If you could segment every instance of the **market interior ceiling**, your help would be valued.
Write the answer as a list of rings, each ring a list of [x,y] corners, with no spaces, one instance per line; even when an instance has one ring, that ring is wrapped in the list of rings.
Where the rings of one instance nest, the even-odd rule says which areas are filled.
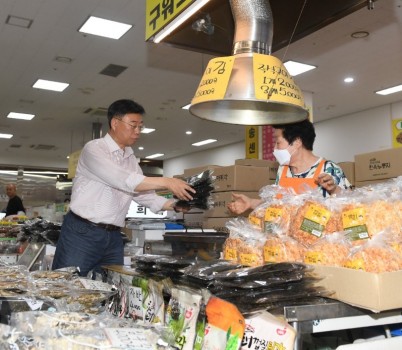
[[[103,134],[107,131],[106,110],[110,103],[119,98],[132,98],[146,108],[145,126],[157,129],[154,133],[143,135],[134,148],[137,156],[143,158],[154,153],[164,153],[162,160],[242,141],[244,137],[244,126],[216,123],[200,119],[180,108],[191,101],[208,61],[213,57],[230,55],[233,41],[233,20],[228,0],[214,0],[180,28],[165,43],[157,44],[145,42],[145,0],[0,0],[0,72],[0,133],[9,133],[15,135],[10,139],[0,139],[1,159],[0,164],[60,168],[67,168],[67,155],[79,149],[92,137],[95,125],[101,122]],[[378,0],[374,2],[365,0],[270,0],[274,21],[273,55],[284,61],[292,60],[318,66],[313,70],[294,78],[300,89],[313,93],[314,121],[318,122],[401,100],[401,93],[385,96],[376,95],[375,91],[402,83],[402,0]],[[84,34],[77,31],[90,15],[131,24],[132,28],[119,40]],[[69,87],[61,93],[31,88],[38,78],[70,83]],[[213,32],[192,30],[192,22],[210,15]],[[32,121],[13,120],[5,117],[10,111],[36,114]],[[199,148],[190,144],[209,138],[218,139],[215,143]],[[368,32],[368,37],[354,39],[351,35],[356,32]],[[347,85],[342,80],[347,76],[355,77],[354,83]],[[300,21],[296,27],[297,18],[301,14]],[[192,135],[184,134],[191,129]],[[368,10],[371,3],[375,9]]]

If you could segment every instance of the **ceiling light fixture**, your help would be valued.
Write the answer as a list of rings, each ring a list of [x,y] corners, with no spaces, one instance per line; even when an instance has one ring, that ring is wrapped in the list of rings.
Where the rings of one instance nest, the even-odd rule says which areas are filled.
[[[211,143],[218,141],[215,139],[208,139],[195,143],[193,143],[192,146],[196,146],[197,147],[201,146]]]
[[[141,133],[146,134],[148,134],[153,132],[157,129],[149,128],[144,127],[144,128],[141,132]]]
[[[192,133],[193,132],[189,130],[187,131],[186,132],[187,135],[191,135]]]
[[[187,110],[190,108],[191,104],[191,103],[188,104],[181,107],[182,109]]]
[[[385,89],[377,91],[374,93],[381,95],[387,95],[398,92],[402,91],[402,84],[400,85],[399,85]]]
[[[144,150],[144,147],[141,146],[137,148],[140,150]]]
[[[64,91],[69,85],[68,83],[65,83],[59,82],[40,79],[39,79],[34,83],[33,88],[35,88],[49,90],[53,91],[60,92]]]
[[[200,10],[203,6],[207,4],[210,0],[196,0],[173,20],[168,24],[159,32],[154,36],[153,41],[154,43],[158,43],[171,33],[189,18],[195,13]]]
[[[352,77],[346,77],[344,80],[345,83],[352,83],[354,80],[354,78]]]
[[[152,159],[157,158],[165,155],[161,153],[157,153],[149,156],[144,157],[147,159]]]
[[[15,112],[10,112],[7,116],[7,118],[14,119],[28,120],[32,120],[35,116],[36,115],[30,114],[21,113]]]
[[[9,139],[13,137],[13,134],[6,134],[0,133],[0,138],[2,138]]]
[[[316,66],[306,64],[294,61],[288,60],[290,61],[285,62],[284,65],[288,71],[290,75],[295,76],[317,68]]]
[[[114,39],[120,39],[128,30],[132,28],[132,25],[118,22],[92,16],[90,16],[86,22],[80,27],[78,31],[83,33],[95,35],[109,38]]]

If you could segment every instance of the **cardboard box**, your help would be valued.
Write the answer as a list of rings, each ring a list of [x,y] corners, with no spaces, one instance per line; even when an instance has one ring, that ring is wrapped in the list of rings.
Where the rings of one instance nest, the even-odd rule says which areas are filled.
[[[199,174],[203,172],[204,171],[209,170],[213,171],[220,166],[216,165],[206,165],[204,166],[196,167],[192,168],[184,169],[184,177],[187,177]]]
[[[228,203],[232,202],[232,193],[234,192],[239,194],[243,194],[251,198],[259,198],[259,192],[245,192],[229,191],[224,192],[215,192],[211,194],[211,198],[213,202],[213,208],[208,210],[205,212],[207,217],[228,217],[239,216],[230,212],[227,208]],[[246,213],[242,216],[245,216],[249,213]]]
[[[340,166],[344,173],[346,177],[353,186],[355,186],[355,162],[339,162],[341,163],[336,163]]]
[[[277,173],[279,165],[279,163],[275,161],[264,160],[260,159],[239,159],[235,160],[235,165],[254,166],[267,167],[269,170],[269,179],[271,179],[275,180],[276,178]]]
[[[381,183],[386,183],[388,181],[392,181],[392,179],[383,179],[381,180],[363,181],[356,181],[355,183],[355,187],[358,188],[366,186],[370,186]]]
[[[402,289],[402,271],[390,272],[377,274],[358,270],[340,267],[318,266],[314,266],[314,270],[320,276],[324,278],[316,284],[324,287],[329,291],[336,293],[330,297],[332,298],[359,307],[370,310],[374,312],[378,312],[400,308],[402,308],[402,295],[400,292]]]
[[[402,148],[397,148],[357,155],[355,155],[355,181],[362,181],[384,179],[388,179],[402,175]]]
[[[219,167],[214,170],[215,182],[215,192],[228,191],[259,191],[263,187],[272,184],[276,181],[269,178],[269,169],[265,167],[246,166],[238,165],[234,165],[232,166]]]
[[[207,218],[203,223],[203,228],[206,229],[214,229],[219,232],[225,232],[229,233],[229,231],[226,227],[226,223],[232,218],[224,217],[222,218]]]

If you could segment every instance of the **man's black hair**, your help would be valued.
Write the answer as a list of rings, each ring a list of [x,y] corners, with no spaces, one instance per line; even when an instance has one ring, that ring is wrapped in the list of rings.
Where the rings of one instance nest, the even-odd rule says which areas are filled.
[[[108,110],[107,115],[109,126],[110,128],[111,126],[111,120],[116,117],[118,118],[131,113],[143,115],[145,112],[144,108],[140,105],[132,100],[126,99],[122,99],[114,102],[109,106]]]

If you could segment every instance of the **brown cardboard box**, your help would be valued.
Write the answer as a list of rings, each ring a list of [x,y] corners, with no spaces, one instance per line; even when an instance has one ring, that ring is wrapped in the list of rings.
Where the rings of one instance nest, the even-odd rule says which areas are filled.
[[[222,218],[218,218],[212,217],[214,218],[207,218],[203,223],[203,228],[206,229],[214,229],[219,232],[225,232],[229,233],[229,231],[226,227],[226,224],[231,218],[226,217]]]
[[[377,312],[395,309],[402,308],[402,295],[400,292],[402,289],[402,271],[388,272],[379,274],[341,267],[315,266],[314,269],[323,279],[318,282],[318,286],[323,286],[329,291],[336,292],[331,298],[359,307]]]
[[[216,168],[221,167],[217,165],[206,165],[204,166],[196,167],[192,168],[184,169],[184,177],[187,177],[199,174],[203,172],[204,171],[209,170],[213,171]]]
[[[381,180],[363,181],[356,181],[355,183],[355,187],[358,188],[366,186],[369,186],[381,183],[386,183],[388,181],[392,181],[392,179],[383,179]]]
[[[357,155],[355,155],[355,181],[362,181],[384,179],[388,179],[402,175],[402,148],[397,148]]]
[[[213,208],[206,211],[206,217],[229,217],[238,216],[231,213],[227,208],[228,203],[232,201],[232,194],[233,192],[246,195],[251,198],[259,198],[259,192],[245,192],[229,191],[224,192],[215,192],[211,194],[211,198],[213,202]]]
[[[235,160],[235,165],[254,166],[267,167],[269,170],[269,179],[271,179],[275,180],[276,178],[277,173],[279,165],[279,163],[275,161],[264,160],[260,159],[239,159]]]
[[[226,191],[259,191],[263,187],[270,184],[274,184],[275,180],[269,179],[269,168],[264,167],[234,165],[232,166],[219,167],[214,170],[215,182],[215,192]]]
[[[340,163],[336,163],[340,166],[344,173],[346,177],[353,186],[355,186],[355,162],[338,162]]]

